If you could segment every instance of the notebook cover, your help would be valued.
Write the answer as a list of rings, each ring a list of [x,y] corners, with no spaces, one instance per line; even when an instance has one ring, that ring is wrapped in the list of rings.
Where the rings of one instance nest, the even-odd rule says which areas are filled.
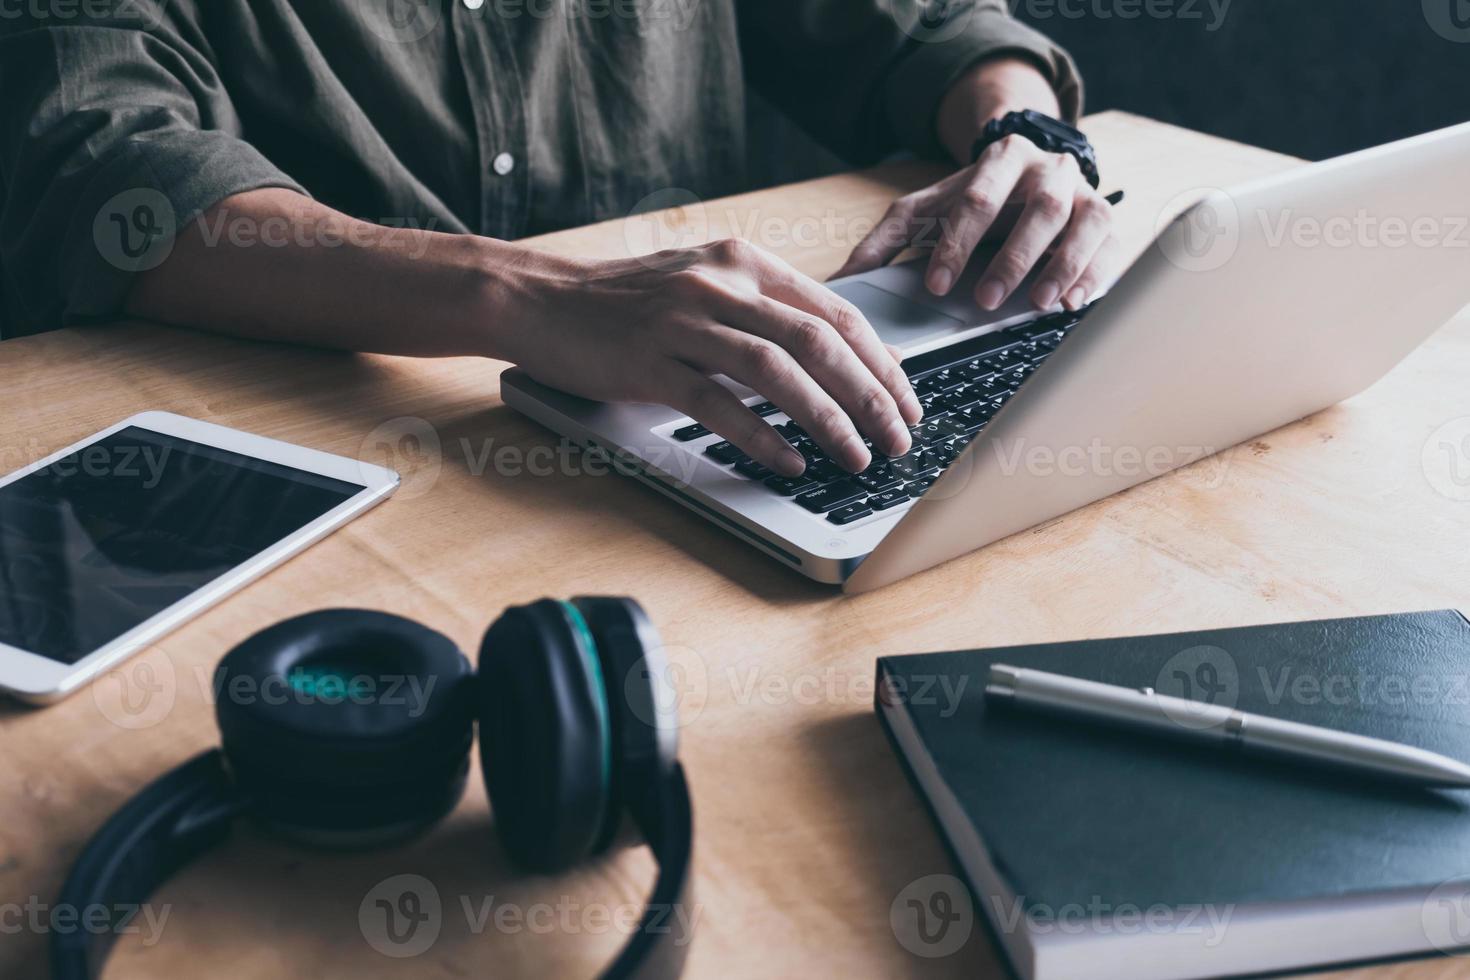
[[[991,663],[1004,663],[1225,704],[1244,710],[1416,745],[1470,761],[1470,622],[1454,610],[1188,633],[882,658],[877,665],[879,699],[908,712],[939,771],[976,827],[1002,877],[1028,906],[1105,902],[1114,907],[1304,901],[1401,889],[1425,890],[1470,873],[1470,791],[1424,790],[1330,772],[987,703],[983,690]]]

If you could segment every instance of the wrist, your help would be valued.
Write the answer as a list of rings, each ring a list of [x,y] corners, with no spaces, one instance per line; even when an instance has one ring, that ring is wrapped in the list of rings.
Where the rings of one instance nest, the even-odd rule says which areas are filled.
[[[469,295],[456,303],[461,329],[473,346],[470,354],[518,364],[525,362],[531,349],[542,341],[549,319],[546,312],[557,289],[579,282],[576,263],[553,254],[496,239],[464,236],[473,243],[470,247]]]
[[[501,240],[465,234],[461,251],[450,260],[457,270],[456,289],[452,291],[447,315],[465,341],[467,354],[493,359],[514,362],[520,361],[518,338],[524,341],[524,334],[535,328],[531,300],[535,287],[532,281],[537,277],[536,252]]]
[[[981,62],[964,75],[946,94],[940,105],[937,122],[940,140],[953,159],[962,166],[970,164],[970,151],[990,121],[1013,111],[1032,109],[1056,117],[1061,111],[1057,97],[1048,79],[1034,63],[1021,57],[1002,56]]]

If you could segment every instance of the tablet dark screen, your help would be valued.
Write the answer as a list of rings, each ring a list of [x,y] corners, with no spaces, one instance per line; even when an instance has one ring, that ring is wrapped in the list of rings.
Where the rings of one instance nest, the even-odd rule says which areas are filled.
[[[91,444],[0,489],[0,642],[70,665],[314,521],[362,491],[365,487],[131,426]]]

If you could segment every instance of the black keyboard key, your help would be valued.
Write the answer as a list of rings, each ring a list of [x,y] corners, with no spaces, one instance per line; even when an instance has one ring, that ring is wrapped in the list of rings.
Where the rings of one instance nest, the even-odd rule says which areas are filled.
[[[788,477],[776,476],[768,478],[763,482],[766,486],[781,495],[790,497],[817,487],[815,482],[804,475],[797,477]]]
[[[920,448],[936,437],[929,427],[937,420],[945,417],[950,413],[936,409],[935,411],[926,413],[925,420],[918,425],[910,427],[908,431],[911,439],[911,452]]]
[[[834,510],[827,515],[827,520],[835,525],[846,525],[870,515],[874,512],[861,502],[857,502]]]
[[[762,481],[775,475],[773,471],[752,459],[747,459],[735,465],[735,471],[741,475],[753,480]]]
[[[965,384],[942,395],[936,407],[946,412],[957,411],[980,402],[986,393],[976,384]]]
[[[807,462],[809,466],[815,463],[830,461],[823,450],[809,438],[804,438],[792,445],[803,457]]]
[[[921,450],[893,460],[890,464],[892,470],[895,475],[905,480],[913,480],[935,469],[939,465],[932,455],[926,450]]]
[[[935,424],[945,431],[945,438],[948,439],[966,435],[971,430],[965,421],[950,415]]]
[[[745,453],[728,441],[722,441],[711,445],[705,449],[705,454],[720,463],[726,465],[733,465],[749,458]]]
[[[931,421],[927,421],[911,430],[914,438],[914,447],[925,446],[951,438],[956,434],[952,426],[947,425],[947,417]]]
[[[918,398],[921,408],[926,416],[949,397],[947,393],[943,392],[934,392],[923,395]]]
[[[982,362],[996,352],[1023,339],[1012,333],[1003,332],[984,335],[909,357],[903,361],[902,368],[911,379],[921,379],[936,371],[947,368],[953,369],[969,362]]]
[[[962,365],[955,369],[956,375],[969,382],[980,380],[992,373],[990,368],[986,367],[980,359],[974,359]]]
[[[781,410],[770,401],[766,401],[750,406],[751,411],[764,418],[779,413]]]
[[[887,461],[871,464],[868,469],[854,477],[854,481],[871,493],[877,493],[897,486],[901,481],[892,471],[891,467]]]
[[[913,385],[916,393],[921,395],[942,391],[962,382],[963,378],[957,376],[952,369],[944,369],[927,376]]]
[[[870,497],[866,502],[867,506],[876,512],[889,509],[907,502],[912,498],[901,488],[887,490]]]
[[[805,475],[821,485],[849,477],[849,473],[833,462],[825,458],[820,460],[809,462]]]
[[[814,513],[823,513],[846,506],[867,496],[862,487],[852,480],[841,480],[801,494],[795,497],[795,502]]]
[[[929,477],[905,485],[903,489],[910,497],[916,499],[920,497],[930,489],[938,477]]]
[[[1009,390],[1005,374],[996,374],[976,384],[974,390],[981,400],[988,400],[997,396],[1001,393]]]
[[[806,431],[794,421],[791,421],[775,426],[776,431],[784,437],[787,442],[794,445],[807,437]]]
[[[949,466],[959,456],[959,450],[949,444],[944,444],[930,448],[938,464],[941,468]]]
[[[1029,323],[1010,328],[1007,333],[1031,339],[1036,339],[1046,334],[1053,333],[1076,321],[1076,314],[1065,312],[1060,312],[1043,317]]]
[[[711,435],[711,431],[701,424],[695,423],[675,430],[672,434],[675,439],[679,441],[691,441]]]
[[[963,428],[965,435],[972,434],[980,429],[990,421],[994,414],[994,407],[988,403],[984,405],[976,406],[951,416],[950,421]]]

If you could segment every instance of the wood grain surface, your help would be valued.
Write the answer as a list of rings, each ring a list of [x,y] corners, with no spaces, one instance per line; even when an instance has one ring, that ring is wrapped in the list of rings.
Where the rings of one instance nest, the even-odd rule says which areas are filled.
[[[42,710],[0,703],[0,902],[27,909],[53,901],[70,861],[106,816],[154,776],[217,741],[208,676],[225,650],[268,623],[331,605],[377,608],[421,619],[471,650],[502,607],[540,597],[606,593],[637,596],[661,629],[674,659],[697,823],[697,923],[688,976],[1005,977],[983,928],[955,954],[926,960],[905,950],[890,925],[890,906],[909,883],[952,868],[883,738],[870,703],[877,655],[1457,606],[1470,588],[1469,503],[1458,500],[1470,463],[1440,450],[1470,411],[1470,323],[1462,316],[1371,391],[1319,415],[877,593],[850,599],[810,582],[628,479],[591,473],[551,435],[500,404],[496,362],[355,356],[246,343],[140,324],[69,330],[0,344],[0,470],[9,471],[142,409],[168,410],[399,468],[406,478],[399,495],[64,703]],[[522,878],[501,859],[483,792],[475,785],[446,824],[414,844],[371,855],[308,854],[242,826],[231,845],[185,871],[153,897],[155,924],[117,944],[108,978],[592,976],[622,942],[618,922],[643,899],[653,865],[642,848],[630,847],[558,878]],[[646,244],[742,233],[818,277],[830,274],[891,198],[935,175],[923,166],[901,164],[546,236],[538,244],[562,252],[616,257]],[[1164,214],[1196,193],[1298,165],[1290,158],[1113,112],[1088,119],[1110,189],[1128,190],[1118,218],[1129,247],[1143,249]],[[443,905],[438,940],[413,960],[386,957],[366,940],[358,910],[378,883],[404,873],[431,880]],[[43,976],[46,937],[9,914],[0,944],[0,976]],[[1470,962],[1441,959],[1335,973],[1334,978],[1426,980],[1470,974]]]

